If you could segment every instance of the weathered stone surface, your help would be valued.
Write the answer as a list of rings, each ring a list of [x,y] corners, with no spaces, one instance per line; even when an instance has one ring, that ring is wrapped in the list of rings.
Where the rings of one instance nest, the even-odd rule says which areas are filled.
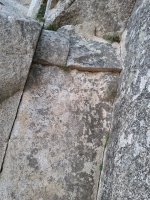
[[[41,29],[41,25],[38,23],[29,19],[17,19],[9,13],[9,16],[5,11],[0,14],[0,140],[7,142],[16,113],[21,94],[23,90],[27,77],[32,60],[36,45]],[[0,162],[3,158],[3,153],[0,148],[0,157],[1,155]],[[1,167],[1,162],[0,165]]]
[[[26,86],[15,124],[13,128],[1,177],[0,184],[1,199],[41,199],[45,200],[49,199],[56,200],[56,199],[63,200],[91,200],[96,199],[97,188],[99,179],[99,166],[102,161],[105,139],[110,127],[112,112],[112,104],[114,97],[111,92],[112,89],[116,91],[119,75],[112,73],[100,73],[80,72],[76,70],[66,72],[56,67],[44,67],[40,65],[33,65]]]
[[[28,16],[33,18],[36,19],[37,14],[43,1],[44,0],[32,0],[32,2],[31,3],[27,14]]]
[[[55,65],[66,66],[67,62],[68,55],[69,51],[69,38],[68,40],[63,37],[58,33],[53,31],[43,30],[39,41],[37,47],[34,58],[34,62],[35,62],[46,65]]]
[[[101,181],[98,200],[138,200],[150,200],[150,133],[150,28],[150,0],[137,0],[136,5],[127,26],[125,33],[125,47],[123,50],[124,69],[121,78],[121,85],[119,89],[118,98],[115,106],[113,120],[113,127],[105,163],[103,175]]]
[[[70,48],[67,62],[67,66],[71,69],[75,69],[87,71],[103,71],[109,72],[107,71],[116,72],[120,72],[122,68],[120,60],[120,55],[118,55],[118,49],[120,47],[118,44],[118,48],[116,48],[112,46],[112,45],[105,41],[95,41],[92,39],[87,39],[79,35],[73,26],[64,26],[57,31],[63,34],[62,35],[70,37]]]
[[[0,0],[0,13],[4,12],[8,14],[9,15],[22,18],[26,16],[27,14],[27,8],[24,6],[18,3],[17,1],[13,0]]]
[[[32,60],[38,38],[40,33],[41,27],[42,26],[38,23],[29,19],[22,19],[20,20],[9,16],[4,13],[0,13],[0,28],[1,26],[0,33],[1,37],[0,38],[0,53],[1,51],[0,58],[0,102],[1,102],[5,99],[11,96],[18,91],[23,89],[24,84],[26,80],[30,65],[31,65]]]
[[[15,0],[16,2],[26,7],[27,8],[29,8],[30,5],[32,0]]]
[[[59,0],[56,5],[52,3],[49,7],[50,9],[52,4],[53,4],[54,8],[49,10],[49,12],[47,12],[46,21],[46,25],[48,25],[52,23],[60,26],[69,25],[83,24],[83,27],[85,22],[89,22],[89,27],[94,24],[95,26],[95,34],[99,36],[100,36],[105,33],[112,32],[122,32],[124,29],[129,16],[132,10],[135,0],[125,0],[127,1],[121,0],[87,0],[81,0],[83,1],[75,0],[67,0],[63,1]]]

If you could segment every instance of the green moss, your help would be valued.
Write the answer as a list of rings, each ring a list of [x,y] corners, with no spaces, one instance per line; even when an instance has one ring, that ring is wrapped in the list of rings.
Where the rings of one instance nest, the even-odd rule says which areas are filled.
[[[112,35],[103,35],[103,39],[104,39],[112,43],[115,42],[120,43],[120,38],[118,33],[116,33]]]
[[[40,8],[38,13],[37,14],[36,19],[41,22],[45,22],[44,16],[45,14],[47,2],[47,0],[44,0]]]
[[[100,171],[101,172],[103,168],[103,163],[101,163],[99,167]]]
[[[58,65],[59,68],[65,71],[69,71],[69,68],[66,66]]]
[[[113,99],[114,100],[116,98],[117,92],[116,88],[110,88],[109,92],[108,93],[109,99],[112,100]]]
[[[46,29],[47,30],[57,31],[59,27],[58,25],[51,25],[53,24],[49,25]]]
[[[108,143],[109,137],[109,133],[107,133],[106,137],[106,141],[104,147],[105,149]]]

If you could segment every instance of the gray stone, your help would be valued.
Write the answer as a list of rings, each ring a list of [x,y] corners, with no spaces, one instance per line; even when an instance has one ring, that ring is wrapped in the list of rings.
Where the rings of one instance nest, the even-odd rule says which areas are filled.
[[[8,16],[4,13],[0,13],[0,28],[1,26],[0,33],[1,36],[0,41],[0,53],[1,51],[0,58],[0,102],[1,102],[5,99],[11,96],[18,91],[22,90],[23,89],[32,60],[36,46],[37,41],[40,33],[41,27],[42,26],[38,23],[29,19],[20,19],[20,20],[10,16]]]
[[[17,92],[9,98],[0,103],[0,167],[1,169],[5,153],[7,146],[8,141],[10,136],[10,133],[14,123],[14,119],[15,120],[18,107],[22,93],[22,91],[19,91]]]
[[[122,48],[123,52],[124,69],[121,76],[121,84],[119,88],[118,98],[115,105],[113,118],[112,131],[106,156],[103,174],[101,180],[98,200],[140,200],[150,200],[150,132],[150,28],[150,11],[149,13],[150,4],[150,0],[137,0],[131,17],[128,22],[126,30],[124,34],[125,47]]]
[[[69,51],[69,39],[66,39],[63,37],[58,33],[53,31],[43,30],[39,41],[37,47],[34,58],[34,62],[46,65],[55,65],[66,66],[67,62],[67,59]]]
[[[119,46],[118,44],[118,48],[113,47],[112,45],[105,41],[99,40],[101,41],[94,41],[93,39],[89,39],[85,38],[84,37],[79,35],[76,30],[75,27],[71,26],[66,26],[59,29],[58,32],[62,33],[63,35],[71,37],[70,38],[70,48],[67,62],[67,66],[71,69],[76,69],[86,71],[94,71],[109,72],[107,71],[114,72],[120,72],[122,68],[120,60],[120,55],[118,55],[118,50]]]
[[[0,140],[7,142],[9,137],[10,132],[13,124],[20,99],[27,77],[32,60],[41,28],[41,25],[38,23],[29,19],[23,18],[25,19],[18,19],[11,15],[11,13],[7,14],[7,12],[1,12],[0,15],[0,56]],[[4,160],[3,159],[3,152],[0,148],[0,157],[1,155],[0,161]],[[0,165],[1,167],[1,162]]]
[[[27,11],[28,11],[26,7],[21,4],[20,4],[14,0],[0,0],[1,4],[0,2],[0,13],[4,13],[4,12],[11,16],[14,16],[20,18],[25,18],[26,14],[27,16]]]
[[[51,10],[51,6],[49,6],[49,12],[47,12],[46,19],[46,26],[53,23],[59,26],[69,25],[73,25],[82,24],[84,27],[84,23],[87,22],[89,23],[89,26],[94,24],[95,28],[95,35],[100,36],[106,33],[113,32],[122,32],[124,29],[129,16],[130,16],[135,0],[125,0],[127,1],[121,0],[89,0],[91,1],[83,0],[82,1],[76,0],[67,0],[63,1],[59,0],[53,8]],[[52,0],[52,4],[55,5]]]
[[[26,7],[27,8],[29,8],[30,5],[32,0],[13,0],[20,4]]]
[[[41,4],[42,4],[43,0],[32,0],[32,2],[31,3],[27,14],[28,16],[33,18],[36,19],[36,17],[40,8]]]
[[[0,181],[0,193],[2,199],[41,199],[46,200],[50,199],[71,200],[91,200],[96,199],[96,196],[100,171],[99,166],[102,161],[107,132],[109,131],[112,117],[112,104],[115,96],[110,94],[112,87],[116,92],[119,76],[119,74],[109,73],[100,73],[80,72],[76,70],[71,70],[70,72],[66,72],[59,68],[51,66],[44,67],[40,65],[34,64],[31,71],[28,79],[15,123],[11,135]]]

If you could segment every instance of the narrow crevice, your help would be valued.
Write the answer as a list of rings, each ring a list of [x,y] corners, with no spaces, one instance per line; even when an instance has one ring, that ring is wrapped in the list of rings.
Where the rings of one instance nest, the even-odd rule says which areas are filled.
[[[4,165],[7,152],[10,138],[11,138],[11,134],[16,120],[18,113],[19,109],[22,99],[23,94],[24,92],[24,88],[20,98],[18,106],[16,113],[16,115],[14,119],[13,124],[11,128],[11,130],[9,134],[8,139],[6,146],[5,151],[3,158],[3,160],[1,166],[0,173],[2,173]]]
[[[36,16],[36,19],[40,22],[45,22],[44,16],[45,16],[46,9],[47,5],[47,1],[49,0],[43,0],[39,10]]]
[[[98,179],[98,183],[97,187],[96,198],[95,200],[97,200],[98,196],[98,193],[100,184],[101,172],[102,171],[100,171]],[[105,150],[104,148],[103,155],[102,164],[103,166],[104,154]]]
[[[101,68],[97,69],[99,68],[96,69],[87,67],[75,66],[67,66],[67,65],[63,67],[68,68],[69,71],[73,70],[77,70],[83,72],[100,73],[98,72],[112,73],[119,74],[119,76],[122,71],[121,67],[120,69],[118,68],[119,69],[115,68],[117,69],[113,68]],[[60,67],[59,65],[49,63],[38,61],[40,62],[36,61],[33,61],[33,64],[39,64],[45,67],[49,67],[53,66]]]
[[[72,0],[68,6],[68,8],[72,6],[72,3],[73,5],[76,0]]]
[[[15,117],[13,123],[12,128],[11,126],[11,130],[9,134],[5,150],[2,162],[0,169],[0,174],[2,173],[6,157],[8,148],[9,142],[11,138],[11,135],[15,122],[16,121],[20,106],[21,102],[22,102],[22,98],[25,90],[25,86],[26,86],[29,75],[33,61],[33,59],[37,46],[39,40],[43,29],[43,25],[39,34],[38,40],[37,41],[34,53],[32,59],[31,65],[30,65],[26,80],[24,85],[20,99],[18,105]]]
[[[101,168],[102,165],[102,169],[100,169],[100,172],[98,180],[99,180],[98,183],[97,187],[96,200],[98,200],[98,193],[101,179],[101,175],[103,170],[104,162],[105,154],[107,150],[107,142],[108,144],[107,135],[106,137],[106,141],[104,147],[103,154],[102,161],[99,168]],[[109,130],[109,132],[110,132],[110,131]]]
[[[120,69],[118,68],[114,69],[116,68],[97,68],[97,69],[90,67],[92,68],[88,67],[74,66],[71,66],[67,67],[71,69],[69,70],[77,69],[75,70],[86,72],[93,72],[94,73],[103,72],[107,73],[108,72],[115,73],[119,73],[120,74],[122,70],[120,67]]]
[[[116,98],[117,100],[117,94],[115,98],[114,99],[112,107],[113,106],[112,114],[111,125],[109,130],[106,136],[106,140],[104,146],[103,154],[102,161],[100,165],[100,172],[98,182],[97,191],[96,196],[96,200],[98,200],[99,188],[100,190],[99,186],[100,187],[101,180],[101,176],[103,172],[104,168],[104,164],[106,156],[107,148],[109,140],[110,134],[111,134],[113,119],[114,109]],[[117,92],[118,94],[118,90],[119,86],[118,84]]]

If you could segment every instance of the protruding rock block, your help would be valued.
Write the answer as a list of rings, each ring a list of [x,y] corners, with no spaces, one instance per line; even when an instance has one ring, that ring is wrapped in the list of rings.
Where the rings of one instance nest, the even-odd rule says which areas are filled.
[[[76,69],[84,71],[107,72],[121,72],[122,68],[119,55],[118,56],[118,52],[119,44],[117,48],[113,47],[112,45],[105,41],[97,41],[90,39],[86,39],[78,34],[75,30],[74,26],[67,26],[60,28],[57,32],[45,30],[44,29],[39,40],[34,58],[34,62],[44,65],[54,65],[59,66],[66,67],[70,69]]]
[[[0,33],[0,63],[0,101],[1,103],[4,99],[8,98],[18,91],[20,91],[23,89],[32,60],[38,39],[40,33],[41,27],[42,26],[38,23],[29,19],[15,19],[17,18],[10,16],[4,14],[6,13],[1,13],[0,16],[0,28],[1,26]]]
[[[107,42],[102,40],[98,41],[95,41],[93,37],[93,39],[88,39],[81,36],[76,31],[74,26],[64,26],[58,30],[58,32],[65,36],[70,37],[70,48],[67,63],[67,67],[71,69],[76,69],[84,71],[114,72],[119,72],[123,69],[122,68],[120,60],[120,56],[118,53],[119,44],[117,48],[113,47],[112,45]]]
[[[114,48],[110,44],[106,43],[89,40],[82,38],[77,38],[71,41],[70,50],[67,63],[67,67],[69,67],[71,69],[77,69],[85,71],[91,71],[110,72],[121,72],[122,69],[120,60],[117,58],[117,54]]]
[[[67,61],[69,50],[69,39],[70,38],[66,39],[58,33],[53,31],[43,30],[39,41],[37,47],[34,58],[34,62],[39,63],[45,65],[52,65],[63,66],[65,67],[67,63]]]

